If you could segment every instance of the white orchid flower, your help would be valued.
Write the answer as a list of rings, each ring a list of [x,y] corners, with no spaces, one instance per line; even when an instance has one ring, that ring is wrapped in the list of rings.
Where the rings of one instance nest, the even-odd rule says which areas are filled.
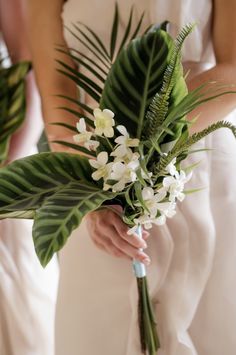
[[[76,125],[78,132],[81,132],[78,134],[73,136],[74,141],[77,143],[81,143],[89,150],[93,149],[94,150],[99,146],[99,142],[95,141],[96,140],[91,140],[93,133],[86,130],[86,125],[84,117],[83,119],[82,117]]]
[[[179,174],[178,171],[174,178],[174,176],[169,176],[164,178],[163,181],[163,186],[169,193],[170,194],[169,199],[171,201],[175,201],[175,199],[178,199],[179,201],[183,201],[185,197],[185,194],[183,193],[184,189],[184,185],[191,179],[192,173],[186,175],[184,171],[182,169]]]
[[[104,151],[102,152],[100,152],[97,157],[97,160],[93,159],[89,159],[89,162],[92,167],[96,169],[96,171],[92,173],[92,178],[96,181],[100,180],[102,177],[104,180],[108,179],[111,171],[112,163],[108,163],[107,165],[108,159],[108,153]]]
[[[126,163],[120,161],[112,163],[112,170],[110,175],[110,179],[118,181],[117,183],[112,186],[113,192],[115,192],[122,191],[125,187],[126,184],[132,182],[136,181],[137,177],[136,172],[139,166],[139,162],[138,159],[134,159],[136,160],[131,160],[128,164],[124,164]]]
[[[175,164],[176,164],[176,158],[175,158],[167,165],[166,170],[171,176],[176,176],[176,174],[178,174]]]
[[[127,146],[121,145],[119,145],[111,154],[111,156],[117,157],[117,158],[121,159],[125,157],[131,156],[133,152],[132,151],[131,149],[126,147]]]
[[[145,211],[144,213],[147,214],[149,214],[151,218],[155,218],[157,214],[158,210],[159,202],[163,200],[164,199],[166,195],[166,191],[164,190],[155,194],[155,191],[150,187],[144,187],[142,191],[142,197],[147,208],[149,212]],[[137,205],[141,205],[139,202]]]
[[[139,139],[136,138],[132,139],[127,131],[126,127],[122,125],[119,125],[116,127],[118,131],[123,135],[118,137],[115,140],[115,142],[121,145],[126,145],[128,147],[135,147],[139,145]]]
[[[114,162],[122,162],[126,164],[131,163],[129,162],[139,160],[140,156],[139,153],[135,152],[135,153],[130,150],[130,152],[126,155],[122,157],[116,157],[114,158]],[[112,152],[110,155],[112,156]]]
[[[102,110],[98,108],[95,108],[93,112],[95,119],[94,123],[95,125],[95,134],[102,136],[103,135],[109,138],[113,137],[114,133],[114,131],[113,127],[115,124],[115,122],[113,118],[114,117],[114,113],[111,110],[107,109]]]
[[[122,125],[118,125],[116,128],[122,135],[116,138],[115,141],[118,145],[118,147],[110,154],[113,156],[121,158],[128,155],[132,154],[132,149],[131,151],[130,147],[137,147],[139,144],[139,139],[135,138],[130,138],[130,136],[126,128]]]
[[[167,218],[172,218],[176,213],[176,203],[171,201],[167,202],[163,202],[158,204],[158,209],[162,216],[169,217]]]
[[[146,229],[150,229],[152,226],[152,220],[149,216],[145,215],[141,215],[140,217],[134,219],[134,221],[135,225],[133,227],[128,230],[127,234],[130,235],[135,234],[139,225],[144,225],[145,230]]]

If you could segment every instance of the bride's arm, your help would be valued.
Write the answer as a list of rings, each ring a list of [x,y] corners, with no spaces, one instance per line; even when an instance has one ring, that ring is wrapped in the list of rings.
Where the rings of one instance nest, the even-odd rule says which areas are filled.
[[[62,139],[71,137],[72,133],[64,128],[50,125],[49,123],[61,121],[71,124],[76,124],[72,116],[63,110],[57,109],[58,107],[63,106],[75,108],[69,101],[56,97],[57,94],[68,96],[72,98],[76,98],[76,87],[74,83],[61,74],[56,71],[57,66],[55,59],[60,59],[70,65],[75,65],[69,57],[58,52],[55,49],[57,45],[63,45],[66,49],[66,44],[63,35],[63,24],[61,16],[63,5],[63,0],[27,0],[27,16],[29,39],[33,60],[33,64],[41,98],[43,115],[46,130],[49,140]],[[52,146],[54,150],[65,150],[64,147],[54,144]]]
[[[23,4],[23,0],[0,0],[0,29],[3,35],[3,38],[8,50],[12,63],[16,63],[23,60],[31,60],[31,58],[27,38],[25,24],[25,14]],[[41,120],[41,115],[38,103],[37,91],[32,70],[26,79],[26,94],[27,100],[25,120],[23,124],[12,137],[11,140],[8,161],[16,159],[28,154],[33,146],[37,143],[40,134]],[[34,120],[31,119],[33,115]]]
[[[231,83],[232,84],[236,85],[236,42],[235,38],[236,28],[236,0],[229,0],[225,2],[221,0],[214,0],[212,30],[213,42],[216,58],[216,64],[213,68],[198,75],[188,83],[189,91],[194,89],[203,83],[210,81],[216,81],[225,85],[227,90],[236,90],[236,88],[230,88]],[[192,126],[192,132],[195,132],[205,128],[212,123],[221,120],[236,107],[236,94],[229,94],[208,103],[198,108],[190,114],[188,118],[192,118],[199,114],[200,114],[199,118],[196,123]]]

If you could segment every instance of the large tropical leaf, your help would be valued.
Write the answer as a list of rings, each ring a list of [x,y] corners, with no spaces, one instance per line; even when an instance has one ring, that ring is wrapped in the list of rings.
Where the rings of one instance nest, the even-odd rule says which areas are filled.
[[[11,135],[17,130],[22,123],[24,119],[25,115],[25,77],[30,69],[30,62],[21,62],[16,64],[9,68],[0,67],[0,163],[2,163],[7,157],[10,139]]]
[[[8,166],[0,170],[0,218],[6,218],[9,211],[9,218],[14,211],[17,218],[17,211],[21,216],[24,211],[33,211],[41,207],[44,200],[58,191],[64,186],[66,186],[71,182],[76,182],[81,180],[93,183],[91,176],[91,168],[87,159],[80,156],[66,153],[42,153],[18,160],[12,163]]]
[[[83,217],[90,211],[97,209],[105,201],[113,198],[115,194],[103,191],[99,188],[90,184],[83,182],[72,181],[58,190],[55,194],[46,199],[41,208],[36,211],[35,219],[33,230],[33,235],[36,252],[42,265],[46,266],[55,252],[61,249],[72,232],[81,222]]]
[[[154,95],[161,89],[165,70],[170,60],[172,51],[174,44],[173,40],[166,32],[159,28],[154,28],[141,37],[134,39],[127,47],[122,49],[111,69],[107,78],[100,103],[100,108],[107,108],[116,113],[116,122],[125,125],[131,135],[140,138],[145,118],[146,111]]]

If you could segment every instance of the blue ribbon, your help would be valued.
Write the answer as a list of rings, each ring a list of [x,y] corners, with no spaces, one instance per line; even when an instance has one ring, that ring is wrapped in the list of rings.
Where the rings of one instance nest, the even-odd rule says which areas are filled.
[[[133,259],[133,267],[134,273],[137,278],[142,278],[146,276],[146,268],[144,264],[138,260],[137,259]],[[142,239],[142,228],[140,224],[137,228],[136,232],[140,239]],[[139,250],[141,251],[144,250],[140,248]]]

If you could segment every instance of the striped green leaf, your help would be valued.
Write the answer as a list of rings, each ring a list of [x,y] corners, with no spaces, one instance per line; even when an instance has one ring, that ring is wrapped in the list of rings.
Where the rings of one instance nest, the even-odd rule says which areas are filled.
[[[164,72],[170,60],[172,49],[174,45],[173,39],[164,31],[159,28],[154,28],[140,38],[133,39],[127,47],[122,49],[111,69],[108,75],[105,85],[100,103],[101,108],[107,108],[116,113],[116,123],[125,125],[131,135],[140,138],[145,118],[146,111],[153,97],[160,89],[162,85]]]
[[[44,200],[58,191],[64,186],[71,182],[75,182],[82,180],[89,183],[94,184],[91,175],[92,171],[87,159],[76,154],[60,153],[42,153],[18,160],[0,170],[0,218],[6,218],[6,212],[19,212],[33,210],[40,208]]]
[[[46,266],[55,252],[61,249],[74,229],[80,224],[83,218],[87,213],[96,209],[105,201],[113,198],[115,194],[103,191],[99,188],[83,182],[75,182],[73,181],[59,189],[57,192],[45,200],[41,207],[36,212],[33,230],[33,235],[36,252],[42,265]]]
[[[4,68],[0,67],[0,163],[4,162],[7,158],[9,145],[11,136],[19,127],[22,123],[24,119],[25,115],[25,78],[30,68],[30,62],[21,62],[16,64],[9,68]]]

